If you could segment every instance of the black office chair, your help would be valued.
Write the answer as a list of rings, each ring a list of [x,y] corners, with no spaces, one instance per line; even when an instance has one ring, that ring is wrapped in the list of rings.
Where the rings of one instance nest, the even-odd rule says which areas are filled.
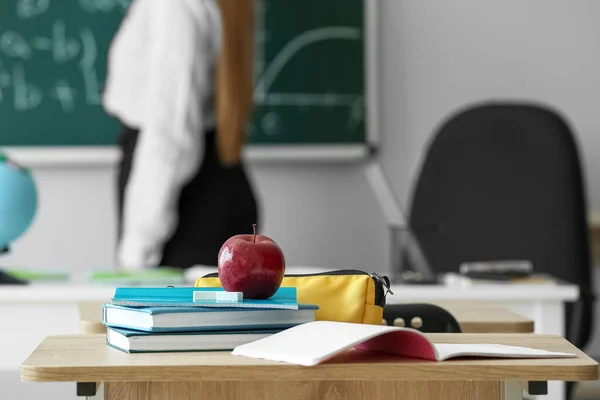
[[[383,318],[386,325],[395,326],[403,326],[413,328],[426,333],[460,333],[462,332],[458,322],[452,314],[445,309],[436,305],[419,303],[417,304],[389,304],[384,306]]]
[[[413,194],[409,219],[415,235],[431,267],[436,273],[457,272],[461,263],[472,261],[509,260],[531,260],[535,272],[546,273],[580,287],[581,299],[567,306],[566,325],[567,339],[582,349],[588,343],[593,327],[593,310],[594,298],[585,193],[579,155],[573,134],[564,119],[546,106],[514,102],[476,104],[457,113],[446,120],[430,142]]]

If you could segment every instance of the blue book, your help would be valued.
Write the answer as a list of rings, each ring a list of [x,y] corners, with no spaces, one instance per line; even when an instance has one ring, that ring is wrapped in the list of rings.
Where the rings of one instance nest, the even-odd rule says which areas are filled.
[[[319,308],[315,305],[300,305],[298,310],[279,309],[233,308],[185,307],[130,307],[105,304],[103,308],[102,317],[103,323],[108,327],[122,328],[150,332],[212,331],[227,330],[280,329],[284,329],[315,320],[315,311]]]
[[[280,330],[225,331],[219,332],[186,332],[152,333],[116,328],[107,328],[106,337],[107,345],[127,353],[156,352],[180,352],[203,351],[231,351],[237,346],[259,340],[282,331]]]
[[[111,303],[115,305],[141,307],[211,307],[232,308],[287,309],[298,310],[298,304],[296,292],[296,287],[281,287],[271,298],[264,300],[243,299],[236,302],[211,300],[194,301],[194,292],[225,292],[223,288],[189,287],[153,287],[149,288],[133,287],[125,287],[121,288],[117,288]]]

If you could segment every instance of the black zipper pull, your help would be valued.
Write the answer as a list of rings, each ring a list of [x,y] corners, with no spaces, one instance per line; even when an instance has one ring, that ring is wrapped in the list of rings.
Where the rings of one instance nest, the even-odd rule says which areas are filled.
[[[378,274],[374,272],[373,271],[370,275],[384,286],[386,290],[386,292],[383,296],[387,296],[388,293],[394,295],[394,294],[391,289],[389,280],[387,277],[383,277]]]

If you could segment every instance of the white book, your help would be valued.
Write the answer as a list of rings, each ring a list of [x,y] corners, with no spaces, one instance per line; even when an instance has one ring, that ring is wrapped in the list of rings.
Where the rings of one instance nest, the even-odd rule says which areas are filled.
[[[441,361],[456,357],[523,358],[557,358],[576,357],[576,354],[497,344],[435,344],[423,333],[415,329],[381,325],[374,325],[324,321],[315,321],[293,327],[265,338],[236,347],[231,354],[290,363],[306,366],[313,366],[321,363],[342,352],[353,348],[364,351],[381,352],[406,357],[437,361]]]
[[[163,332],[159,333],[138,331],[126,329],[108,327],[106,333],[106,341],[107,345],[127,353],[160,352],[170,352],[217,351],[230,350],[239,345],[261,339],[281,330],[251,330],[229,331],[195,331]]]

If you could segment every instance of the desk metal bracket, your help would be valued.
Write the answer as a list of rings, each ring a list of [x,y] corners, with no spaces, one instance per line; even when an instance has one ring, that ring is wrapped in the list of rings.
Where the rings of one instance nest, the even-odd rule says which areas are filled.
[[[528,382],[527,383],[527,390],[528,394],[533,395],[547,395],[548,393],[548,382],[546,381],[530,381]]]
[[[525,398],[529,399],[529,396],[533,396],[548,395],[548,381],[505,381],[504,388],[504,400],[510,400],[517,399],[521,400]],[[527,396],[522,396],[526,393]]]
[[[96,396],[99,384],[95,382],[77,382],[76,385],[76,393],[78,397],[91,397]]]

